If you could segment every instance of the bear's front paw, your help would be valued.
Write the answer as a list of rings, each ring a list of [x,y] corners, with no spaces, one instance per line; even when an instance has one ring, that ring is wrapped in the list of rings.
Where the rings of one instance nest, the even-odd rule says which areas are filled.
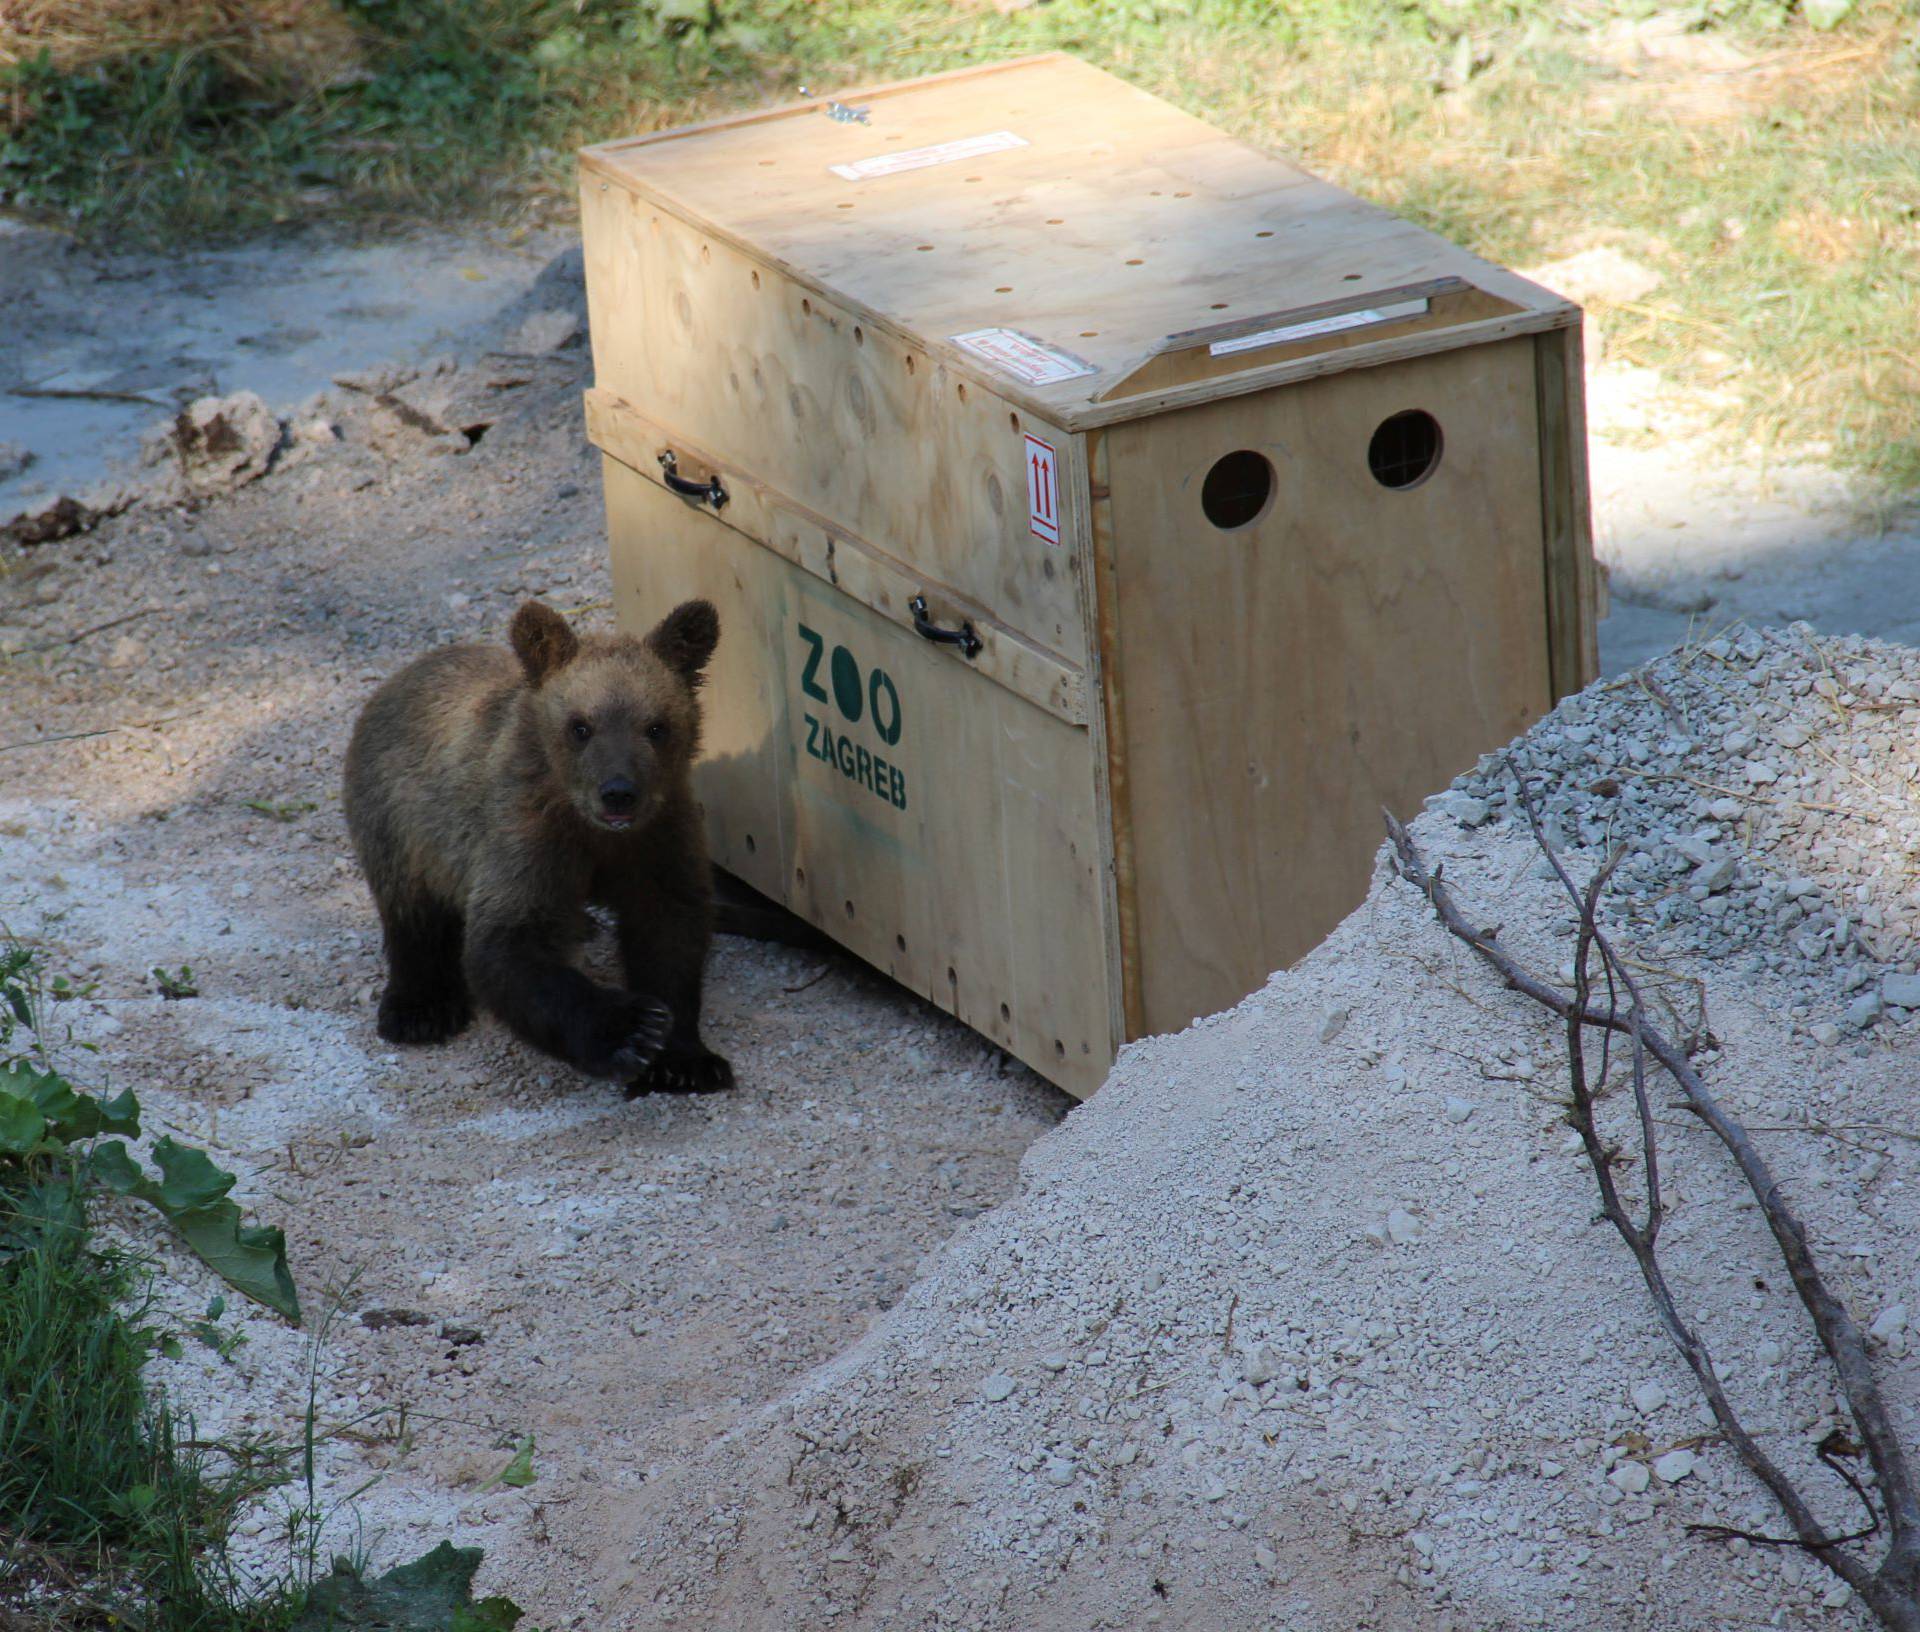
[[[654,1064],[673,1025],[670,1011],[656,999],[626,995],[614,1000],[596,1027],[597,1041],[575,1063],[586,1074],[622,1082],[630,1081]]]
[[[464,1029],[471,1021],[471,1006],[464,992],[438,992],[422,996],[400,994],[389,984],[381,999],[378,1010],[377,1029],[379,1036],[390,1042],[406,1045],[433,1044],[448,1040]]]
[[[627,1095],[631,1099],[655,1092],[678,1093],[703,1093],[723,1091],[733,1087],[735,1079],[729,1061],[699,1044],[689,1046],[669,1046],[628,1086]]]

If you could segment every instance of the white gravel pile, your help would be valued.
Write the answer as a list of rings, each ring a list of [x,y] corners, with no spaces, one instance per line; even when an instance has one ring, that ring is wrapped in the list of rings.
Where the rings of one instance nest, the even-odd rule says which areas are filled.
[[[1021,1194],[947,1246],[869,1337],[695,1462],[627,1497],[601,1560],[620,1626],[1405,1628],[1700,1628],[1866,1624],[1844,1588],[1802,1556],[1695,1537],[1690,1523],[1778,1528],[1764,1496],[1719,1443],[1693,1385],[1659,1330],[1630,1258],[1596,1213],[1592,1179],[1560,1115],[1560,1045],[1551,1021],[1451,942],[1410,887],[1381,873],[1369,899],[1320,950],[1228,1014],[1128,1050],[1105,1090],[1027,1154]],[[1920,1442],[1920,1372],[1907,1352],[1916,1287],[1912,1029],[1891,1004],[1850,1049],[1818,1049],[1807,1036],[1864,991],[1897,998],[1911,920],[1904,890],[1915,653],[1739,631],[1567,703],[1520,746],[1583,873],[1612,838],[1640,846],[1613,904],[1624,942],[1678,1003],[1703,993],[1715,1043],[1702,1057],[1716,1092],[1758,1132],[1840,1292],[1871,1327],[1895,1414]],[[1834,1525],[1858,1522],[1846,1493],[1811,1453],[1840,1417],[1830,1381],[1750,1199],[1698,1127],[1663,1114],[1667,1271],[1699,1319],[1736,1403]],[[1565,962],[1572,921],[1490,764],[1443,797],[1414,830],[1464,901],[1536,967]]]
[[[1785,633],[1733,630],[1570,701],[1520,745],[1510,764],[1555,785],[1544,806],[1555,842],[1603,854],[1610,843],[1629,846],[1611,916],[1648,952],[1702,956],[1754,977],[1773,977],[1808,1034],[1827,1046],[1876,1026],[1904,1024],[1920,1003],[1920,892],[1914,888],[1920,855],[1920,653],[1856,637],[1831,639],[1797,624]],[[1442,801],[1466,824],[1517,811],[1506,756],[1494,756]]]

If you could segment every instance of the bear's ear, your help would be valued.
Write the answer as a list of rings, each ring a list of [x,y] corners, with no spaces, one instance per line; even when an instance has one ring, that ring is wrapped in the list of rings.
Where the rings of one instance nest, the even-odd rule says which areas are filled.
[[[538,686],[573,659],[579,649],[579,640],[560,613],[541,601],[526,601],[517,611],[510,625],[510,642],[531,684]]]
[[[719,637],[719,622],[716,610],[708,600],[694,600],[679,604],[646,637],[646,645],[691,685],[700,685],[703,671],[715,648]]]

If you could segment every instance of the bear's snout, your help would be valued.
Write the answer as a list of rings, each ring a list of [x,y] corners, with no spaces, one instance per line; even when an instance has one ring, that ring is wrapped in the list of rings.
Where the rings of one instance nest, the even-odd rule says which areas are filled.
[[[600,783],[598,793],[603,817],[611,825],[625,825],[631,821],[638,804],[638,791],[633,781],[625,776],[614,776]]]

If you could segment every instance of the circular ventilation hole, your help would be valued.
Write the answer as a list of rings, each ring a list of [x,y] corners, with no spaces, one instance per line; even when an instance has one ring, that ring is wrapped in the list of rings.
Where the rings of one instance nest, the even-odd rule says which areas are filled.
[[[1010,1022],[1010,1008],[1008,1004],[1003,1002],[1000,1006],[1000,1015],[1003,1022]]]
[[[1379,483],[1391,489],[1409,489],[1424,480],[1438,464],[1443,444],[1441,428],[1431,415],[1418,409],[1394,414],[1379,425],[1369,444],[1367,455],[1370,472]]]
[[[1225,531],[1250,525],[1264,512],[1272,497],[1274,482],[1273,466],[1264,456],[1251,450],[1239,450],[1223,456],[1209,470],[1202,485],[1201,502],[1203,513],[1212,524]]]

